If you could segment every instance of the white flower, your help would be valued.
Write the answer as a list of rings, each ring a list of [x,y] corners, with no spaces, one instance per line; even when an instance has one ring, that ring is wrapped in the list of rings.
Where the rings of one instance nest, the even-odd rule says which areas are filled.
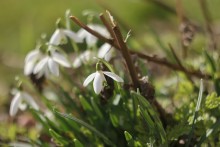
[[[65,56],[65,55],[62,54],[54,50],[50,50],[50,55],[48,55],[43,58],[38,62],[33,71],[33,73],[39,75],[37,76],[42,76],[44,74],[47,78],[50,74],[50,73],[56,76],[59,76],[59,65],[61,65],[65,67],[71,67],[70,63],[69,62]]]
[[[94,36],[88,32],[84,29],[83,28],[81,29],[77,32],[77,34],[80,38],[85,39],[88,46],[92,46],[95,45],[98,39],[98,38]],[[107,38],[111,36],[110,35],[108,31],[103,26],[95,24],[88,24],[87,26],[93,30],[99,33]]]
[[[33,70],[37,62],[42,56],[42,54],[40,50],[36,49],[28,53],[25,59],[24,72],[25,75],[29,75],[34,72],[33,71]]]
[[[75,59],[73,63],[73,67],[76,68],[80,67],[82,64],[86,64],[87,63],[91,60],[93,56],[93,52],[89,50],[87,50],[81,54]]]
[[[93,83],[93,87],[96,94],[99,94],[102,90],[104,87],[104,81],[106,81],[104,74],[109,77],[118,82],[123,82],[123,79],[121,78],[117,75],[111,72],[105,71],[98,70],[100,71],[95,71],[97,72],[93,73],[87,77],[83,84],[84,88],[85,87],[94,79]]]
[[[111,49],[111,45],[110,45],[107,43],[104,44],[99,48],[98,55],[99,58],[103,58],[107,61],[110,61],[111,57],[112,59],[113,50]]]
[[[30,105],[32,107],[37,110],[39,110],[39,108],[35,101],[34,100],[32,96],[31,96],[27,93],[22,91],[18,91],[13,98],[10,106],[10,116],[15,116],[18,110],[19,109],[24,110],[26,108],[26,104],[25,106],[23,102],[24,101]]]
[[[57,30],[55,31],[50,39],[49,44],[56,45],[62,44],[63,42],[67,41],[67,37],[68,37],[73,40],[77,43],[81,43],[83,41],[79,36],[78,38],[77,34],[72,31],[71,30],[58,28],[59,29],[55,29]]]

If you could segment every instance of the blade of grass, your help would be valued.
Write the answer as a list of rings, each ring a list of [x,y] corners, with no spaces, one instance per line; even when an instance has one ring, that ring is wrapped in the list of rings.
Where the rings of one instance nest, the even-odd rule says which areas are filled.
[[[193,120],[191,130],[189,134],[189,138],[187,143],[186,146],[187,147],[189,146],[195,129],[195,122],[198,116],[198,112],[199,112],[202,100],[203,88],[203,82],[201,78],[200,84],[200,88],[197,102],[195,111],[193,116]]]
[[[150,122],[148,122],[148,123],[155,126],[156,131],[157,135],[159,133],[161,141],[161,143],[165,146],[167,146],[167,140],[166,133],[163,127],[162,123],[154,109],[151,105],[144,97],[139,94],[139,92],[137,93],[133,91],[132,90],[131,94],[133,97],[138,99],[139,105],[143,108],[142,113],[143,113],[146,118],[145,119]],[[148,120],[152,120],[153,121],[153,125],[150,121]],[[149,117],[147,117],[145,116],[148,116],[149,113]]]
[[[85,127],[96,134],[98,136],[103,139],[105,143],[111,146],[115,146],[113,147],[117,146],[112,142],[102,133],[92,126],[81,120],[73,116],[71,116],[67,114],[62,113],[55,110],[54,111],[55,113],[65,118],[72,120],[77,123]]]

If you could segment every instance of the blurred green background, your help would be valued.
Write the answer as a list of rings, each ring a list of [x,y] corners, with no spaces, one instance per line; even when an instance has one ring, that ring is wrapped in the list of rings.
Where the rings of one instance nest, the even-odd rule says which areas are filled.
[[[146,0],[113,0],[109,1],[105,0],[32,0],[19,0],[21,1],[9,0],[5,1],[1,0],[0,3],[0,45],[0,59],[1,63],[0,70],[0,95],[1,99],[7,98],[8,91],[10,86],[14,80],[14,76],[23,73],[23,63],[25,54],[34,48],[36,44],[36,40],[40,37],[42,33],[46,33],[49,37],[52,34],[55,28],[55,23],[58,17],[64,18],[64,14],[67,9],[71,10],[72,14],[86,22],[86,18],[82,16],[82,10],[92,10],[98,13],[102,12],[106,9],[109,9],[116,18],[120,20],[120,23],[132,29],[132,32],[143,32],[148,25],[155,26],[157,31],[161,36],[159,37],[164,38],[175,39],[175,35],[173,38],[166,37],[175,32],[177,32],[178,28],[178,21],[175,15],[168,12]],[[185,14],[190,17],[190,19],[196,22],[204,23],[201,11],[199,8],[198,1],[184,0],[183,2]],[[220,17],[220,13],[217,12],[220,5],[220,0],[211,0],[213,1],[208,1],[209,7],[216,23],[217,24]],[[175,10],[175,0],[161,1],[165,2]],[[145,43],[151,44],[151,38],[146,38]]]

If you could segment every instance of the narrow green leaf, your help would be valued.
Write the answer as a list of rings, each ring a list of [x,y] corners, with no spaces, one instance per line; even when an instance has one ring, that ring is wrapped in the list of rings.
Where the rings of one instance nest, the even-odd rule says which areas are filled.
[[[151,118],[148,112],[147,111],[143,111],[145,110],[139,105],[138,107],[140,110],[142,116],[146,122],[149,126],[150,127],[148,128],[155,129],[154,123]],[[154,132],[155,132],[155,131],[154,130]]]
[[[217,92],[218,96],[220,96],[220,82],[219,78],[215,79],[217,78],[214,78],[215,73],[217,72],[216,63],[214,60],[214,58],[210,56],[208,52],[205,50],[204,51],[204,52],[207,62],[210,66],[212,71],[212,75],[214,79],[212,80],[214,80],[214,84],[216,92]]]
[[[59,143],[63,145],[67,145],[68,143],[68,142],[64,140],[64,138],[54,131],[55,130],[49,129],[49,132],[52,137]]]
[[[133,140],[132,136],[130,135],[131,134],[126,131],[124,131],[124,136],[125,134],[126,141],[130,141]]]
[[[204,50],[204,53],[207,61],[210,65],[213,73],[217,71],[215,62],[211,56],[210,56],[206,50]]]
[[[195,121],[198,116],[198,112],[200,109],[202,99],[203,89],[203,82],[201,78],[200,84],[200,88],[197,102],[195,111],[193,116],[193,120],[191,130],[189,134],[189,140],[186,146],[188,147],[189,146],[194,132],[195,126]]]
[[[148,120],[148,123],[152,126],[156,126],[153,128],[157,129],[156,134],[158,134],[159,133],[161,141],[161,143],[165,146],[167,146],[167,140],[166,133],[163,127],[162,123],[154,109],[151,105],[144,97],[139,94],[141,93],[137,93],[133,91],[132,90],[131,95],[135,98],[137,98],[141,109],[140,109],[143,116],[143,118],[144,116],[147,122]],[[153,122],[149,121],[152,120]],[[156,130],[151,130],[154,131]],[[145,111],[147,112],[144,112]]]
[[[85,147],[83,145],[79,140],[75,139],[74,138],[74,143],[75,147]]]
[[[91,103],[94,110],[101,120],[102,118],[103,120],[103,116],[101,111],[95,101],[93,97],[91,97]]]
[[[109,116],[110,114],[110,119],[114,127],[118,127],[119,125],[118,119],[116,115],[115,115],[110,112]]]
[[[72,120],[77,123],[85,127],[96,134],[98,136],[104,140],[108,145],[115,146],[115,144],[108,139],[105,135],[92,126],[81,120],[73,116],[71,116],[67,114],[61,113],[55,110],[54,111],[55,113],[65,118]]]
[[[134,141],[132,136],[129,132],[125,131],[124,132],[125,138],[128,144],[128,146],[133,147],[134,146],[134,142],[136,141]]]
[[[82,106],[85,111],[92,111],[92,107],[91,106],[84,97],[80,95],[79,98],[80,101]]]

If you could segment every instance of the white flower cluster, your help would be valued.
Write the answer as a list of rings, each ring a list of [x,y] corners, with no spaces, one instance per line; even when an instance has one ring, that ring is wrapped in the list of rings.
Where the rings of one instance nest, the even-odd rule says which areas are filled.
[[[81,29],[76,33],[71,30],[62,28],[57,28],[51,37],[48,43],[47,51],[43,51],[40,47],[29,52],[25,58],[24,73],[27,76],[34,74],[38,78],[45,76],[46,78],[52,75],[59,76],[59,66],[70,68],[70,67],[77,68],[81,66],[82,64],[86,64],[90,62],[93,57],[101,58],[108,61],[112,58],[113,51],[110,44],[105,43],[99,48],[98,53],[91,49],[97,45],[98,39],[83,29]],[[98,70],[94,73],[93,73],[87,77],[82,86],[87,86],[94,79],[93,86],[94,90],[96,94],[100,93],[104,87],[104,82],[106,81],[105,76],[107,76],[118,82],[123,82],[123,79],[111,72]],[[25,102],[38,111],[39,108],[37,104],[34,100],[32,96],[22,90],[18,90],[11,102],[10,111],[10,115],[13,116],[17,113],[18,109],[24,110],[26,108],[23,102]],[[77,56],[72,63],[68,58],[64,51],[60,50],[59,46],[67,43],[69,39],[76,43],[83,43],[85,39],[88,49]],[[103,27],[99,25],[95,24],[88,24],[88,27],[108,38],[110,37],[109,32]]]

